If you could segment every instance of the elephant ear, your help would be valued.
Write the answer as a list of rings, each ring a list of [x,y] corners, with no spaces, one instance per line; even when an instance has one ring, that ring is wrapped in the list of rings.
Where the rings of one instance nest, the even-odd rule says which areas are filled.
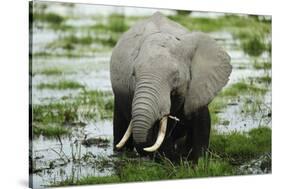
[[[187,115],[196,111],[203,106],[208,105],[211,101],[217,94],[226,84],[228,82],[232,67],[230,64],[230,56],[217,44],[215,40],[202,33],[195,33],[188,37],[189,39],[188,41],[192,43],[193,49],[191,54],[189,49],[189,57],[191,61],[189,66],[190,72],[190,81],[186,95],[185,99],[184,110]]]

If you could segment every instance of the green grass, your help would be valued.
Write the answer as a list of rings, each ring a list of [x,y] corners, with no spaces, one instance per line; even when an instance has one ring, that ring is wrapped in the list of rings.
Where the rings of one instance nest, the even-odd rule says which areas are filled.
[[[80,37],[78,37],[74,35],[69,35],[71,36],[68,36],[63,39],[66,43],[73,44],[89,45],[93,42],[93,38],[89,35]]]
[[[256,57],[261,55],[267,48],[267,47],[264,41],[263,42],[263,37],[257,36],[250,36],[249,38],[242,42],[242,48],[244,51],[245,52],[251,56],[255,56]]]
[[[114,14],[109,15],[108,19],[108,23],[104,24],[105,23],[98,23],[90,27],[92,29],[95,31],[104,32],[118,33],[122,33],[129,29],[129,25],[128,27],[127,22],[130,18],[127,18],[123,15],[114,13]]]
[[[267,75],[259,77],[249,77],[250,81],[253,82],[261,83],[270,84],[272,81],[272,79],[270,75],[268,73]]]
[[[77,111],[78,107],[74,106],[70,103],[50,103],[52,104],[34,105],[32,107],[32,122],[42,124],[42,125],[57,124],[61,125],[65,123],[68,123],[77,121],[78,117]]]
[[[219,116],[218,117],[218,113],[221,113],[227,106],[227,102],[225,98],[221,96],[217,96],[219,97],[214,98],[210,104],[208,105],[211,117],[211,123],[212,125],[216,125],[220,123],[221,120]]]
[[[92,177],[88,176],[90,177],[84,177],[76,181],[73,179],[67,179],[61,182],[52,184],[52,187],[61,186],[65,186],[82,185],[99,184],[103,184],[116,183],[120,182],[120,180],[118,176],[110,176],[96,177]]]
[[[184,26],[188,29],[193,31],[196,30],[196,31],[211,32],[220,30],[225,29],[223,30],[229,31],[238,35],[238,31],[240,35],[239,37],[241,37],[243,32],[244,37],[248,37],[249,35],[245,32],[250,30],[255,32],[264,33],[269,33],[271,30],[271,25],[272,24],[259,21],[251,17],[243,17],[235,15],[229,14],[227,14],[224,16],[216,18],[209,18],[191,17],[185,14],[186,15],[180,14],[176,14],[178,15],[168,16],[168,17]]]
[[[81,178],[77,180],[71,179],[66,179],[65,181],[54,183],[54,186],[79,185],[99,184],[110,183],[145,181],[180,179],[204,177],[225,176],[240,174],[238,171],[239,167],[243,164],[254,158],[258,158],[265,154],[271,153],[271,129],[268,127],[261,127],[252,129],[248,132],[242,133],[235,132],[227,134],[220,134],[214,131],[213,131],[211,136],[210,151],[205,157],[201,157],[196,166],[191,165],[188,161],[182,159],[179,163],[175,164],[163,157],[160,161],[156,162],[151,160],[146,160],[135,158],[129,158],[123,156],[113,162],[115,166],[115,172],[110,176],[100,177],[90,176]]]
[[[255,69],[261,69],[266,70],[271,69],[272,66],[270,62],[265,62],[261,63],[255,62],[253,66],[254,66]]]
[[[247,94],[249,95],[254,93],[257,94],[265,94],[267,90],[268,89],[258,87],[254,85],[248,84],[245,82],[241,82],[243,81],[239,82],[238,82],[226,88],[221,92],[219,94],[220,97],[226,96],[227,97],[233,97],[238,96],[242,94]]]
[[[45,69],[41,71],[39,71],[39,74],[46,75],[60,75],[64,72],[60,69],[56,68],[47,68],[49,69]]]
[[[96,38],[95,41],[97,43],[99,43],[103,45],[104,46],[114,47],[117,42],[118,38],[117,37],[113,37],[111,36],[107,38]]]
[[[186,14],[179,14],[175,15],[169,16],[169,18],[177,22],[187,28],[188,30],[195,31],[209,32],[222,31],[230,32],[235,38],[241,41],[241,47],[248,55],[256,57],[260,55],[265,51],[271,52],[271,42],[266,42],[266,37],[271,35],[271,22],[266,22],[256,19],[256,17],[248,16],[242,16],[227,14],[224,16],[216,18],[209,18],[191,17]]]
[[[37,86],[38,89],[54,89],[58,90],[73,89],[80,89],[84,88],[84,86],[77,82],[73,81],[60,81],[57,83],[42,83]]]
[[[194,168],[188,163],[184,161],[179,165],[175,165],[168,161],[168,160],[158,163],[152,161],[144,160],[126,160],[123,162],[118,162],[117,164],[116,173],[110,176],[100,177],[84,177],[76,181],[72,179],[67,179],[64,181],[56,183],[52,186],[80,185],[98,184],[111,183],[130,182],[145,181],[149,181],[179,179],[183,179],[190,178],[199,177],[220,176],[233,175],[233,168],[226,162],[220,161],[213,159],[205,159],[201,158],[198,163],[198,166]]]
[[[233,164],[240,164],[248,160],[256,158],[265,153],[271,152],[271,129],[268,127],[260,127],[250,130],[249,132],[245,133],[234,132],[227,134],[219,134],[215,132],[212,132],[210,144],[210,150],[217,154],[224,159],[227,160]]]
[[[211,125],[215,125],[219,124],[221,120],[217,113],[211,111],[210,113],[211,119]]]
[[[89,52],[95,51],[97,50],[90,48],[92,47],[87,47],[87,49],[86,49],[82,47],[89,46],[92,44],[99,44],[103,46],[104,47],[108,47],[112,48],[116,43],[118,39],[120,36],[120,34],[111,33],[109,37],[105,38],[100,37],[97,35],[93,36],[89,35],[81,36],[83,37],[78,37],[72,34],[68,36],[61,38],[48,44],[47,47],[48,48],[52,49],[61,48],[67,51],[68,52],[72,52],[69,54],[73,54],[73,50],[80,51],[84,51]]]
[[[124,15],[118,14],[111,14],[109,17],[109,25],[108,27],[110,31],[117,32],[124,32],[129,28],[127,24],[126,25],[126,20]]]
[[[103,119],[109,119],[113,117],[113,96],[111,92],[95,91],[89,91],[83,90],[78,96],[70,99],[63,97],[63,98],[60,102],[47,104],[35,105],[32,106],[32,122],[35,125],[46,125],[46,127],[49,125],[57,125],[61,126],[65,124],[75,123],[75,122],[83,120],[90,120],[95,121]],[[35,132],[35,135],[39,134],[39,132]],[[45,135],[44,131],[42,134]],[[66,101],[63,99],[67,99]]]
[[[214,98],[210,104],[208,106],[210,111],[213,112],[218,113],[222,111],[223,109],[227,107],[227,100],[226,102],[225,98],[218,96],[219,97]]]
[[[265,76],[256,78],[258,81],[266,83],[271,83],[272,79],[271,76],[267,75]]]
[[[62,23],[65,20],[63,16],[60,15],[55,13],[33,13],[33,20],[35,21],[46,22],[54,25],[58,25]]]
[[[32,128],[33,135],[38,136],[38,135],[42,135],[48,137],[54,137],[62,135],[69,134],[70,132],[70,130],[69,129],[62,126],[56,125],[48,125],[42,126],[44,125],[39,126],[33,125]]]

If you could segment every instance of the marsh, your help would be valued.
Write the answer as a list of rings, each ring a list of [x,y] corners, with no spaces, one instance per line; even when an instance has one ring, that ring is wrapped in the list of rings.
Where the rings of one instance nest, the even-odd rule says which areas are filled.
[[[185,11],[147,9],[143,8],[105,6],[90,5],[38,2],[34,2],[30,14],[30,37],[32,44],[30,51],[30,88],[32,115],[30,126],[32,130],[32,147],[30,153],[30,177],[35,188],[51,186],[94,184],[157,180],[234,175],[271,173],[271,49],[271,16],[263,16]],[[199,159],[197,168],[191,168],[188,162],[184,160],[177,166],[164,158],[160,163],[140,157],[135,153],[125,153],[120,157],[113,152],[113,117],[114,99],[110,80],[109,65],[112,49],[122,34],[138,21],[149,18],[155,11],[159,11],[170,19],[182,25],[190,31],[198,31],[206,33],[210,36],[229,53],[233,69],[228,83],[209,105],[212,122],[209,156]]]

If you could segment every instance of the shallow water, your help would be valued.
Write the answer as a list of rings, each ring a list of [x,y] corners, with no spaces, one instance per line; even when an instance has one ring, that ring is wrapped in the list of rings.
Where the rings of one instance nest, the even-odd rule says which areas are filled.
[[[34,188],[38,188],[67,179],[76,179],[82,176],[104,176],[112,173],[112,166],[101,167],[98,165],[101,160],[104,160],[113,154],[112,147],[112,122],[108,120],[92,123],[88,123],[85,127],[75,128],[72,129],[73,131],[70,136],[62,137],[60,139],[49,139],[42,136],[34,139],[32,144],[33,146],[33,168],[35,173],[33,174]],[[95,138],[101,138],[110,140],[102,145],[94,144],[88,147],[82,144],[85,137],[86,139]]]
[[[100,167],[99,162],[104,159],[108,159],[113,154],[112,149],[112,120],[100,120],[96,122],[87,119],[85,127],[78,127],[72,126],[72,132],[70,136],[50,139],[42,136],[33,139],[32,145],[33,149],[33,162],[35,171],[32,175],[35,188],[39,188],[49,184],[67,179],[77,179],[89,175],[94,175],[99,176],[112,174],[113,166],[108,166]],[[111,87],[109,69],[109,65],[111,50],[106,50],[98,52],[90,51],[95,48],[100,46],[97,44],[92,44],[86,52],[81,52],[81,57],[53,56],[34,56],[32,60],[32,104],[46,104],[60,102],[63,97],[68,97],[71,99],[78,95],[83,89],[67,89],[63,90],[51,89],[38,89],[37,86],[42,83],[56,83],[59,81],[73,81],[78,82],[84,86],[87,90],[92,90],[111,91]],[[271,86],[265,86],[268,90],[265,96],[259,97],[263,102],[261,111],[256,112],[252,115],[245,115],[241,112],[245,100],[253,98],[246,95],[242,95],[239,101],[232,101],[223,112],[219,113],[219,117],[223,120],[229,121],[228,125],[219,124],[214,126],[219,132],[246,131],[261,125],[271,126],[271,117],[266,117],[271,111]],[[228,86],[239,81],[252,77],[271,76],[271,70],[258,70],[253,68],[254,61],[262,62],[267,61],[271,62],[270,55],[265,53],[256,60],[250,57],[243,52],[239,46],[239,42],[233,38],[231,33],[223,31],[208,33],[219,42],[227,51],[231,57],[233,69]],[[125,13],[125,15],[144,16],[149,15],[156,10],[150,9],[143,9],[131,8],[129,9],[106,7],[97,8],[86,5],[64,6],[56,4],[47,7],[47,12],[60,12],[60,14],[68,16],[67,24],[78,28],[96,24],[95,16],[107,16],[113,12]],[[55,54],[59,52],[63,54],[65,51],[58,49],[49,49],[47,45],[66,35],[69,35],[68,31],[64,32],[59,32],[49,29],[44,28],[39,29],[35,27],[33,30],[33,45],[32,49],[33,53],[51,52]],[[109,140],[108,145],[101,146],[93,145],[90,147],[86,147],[80,144],[86,138],[97,138],[101,137]],[[49,69],[59,69],[62,73],[50,75],[41,73]],[[206,17],[205,13],[191,13],[195,17]],[[82,161],[73,161],[80,158],[87,157],[89,159]],[[165,11],[165,14],[175,14],[175,11]],[[74,35],[83,35],[86,31],[80,31]],[[208,16],[218,17],[222,15],[216,13]],[[101,34],[106,37],[110,34]],[[79,49],[73,51],[77,53]],[[106,17],[102,17],[101,19],[106,19]]]

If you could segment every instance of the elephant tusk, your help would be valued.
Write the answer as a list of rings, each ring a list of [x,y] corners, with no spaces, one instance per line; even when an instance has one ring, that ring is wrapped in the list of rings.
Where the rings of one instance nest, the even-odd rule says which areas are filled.
[[[153,152],[157,150],[161,145],[165,137],[167,125],[167,116],[166,116],[162,118],[160,122],[160,126],[157,139],[153,146],[144,148],[143,150],[149,152]]]
[[[169,115],[168,117],[171,119],[172,119],[178,122],[180,121],[177,117]]]
[[[130,137],[132,133],[132,121],[130,121],[130,123],[123,137],[120,142],[116,145],[117,150],[118,149],[122,148]]]

